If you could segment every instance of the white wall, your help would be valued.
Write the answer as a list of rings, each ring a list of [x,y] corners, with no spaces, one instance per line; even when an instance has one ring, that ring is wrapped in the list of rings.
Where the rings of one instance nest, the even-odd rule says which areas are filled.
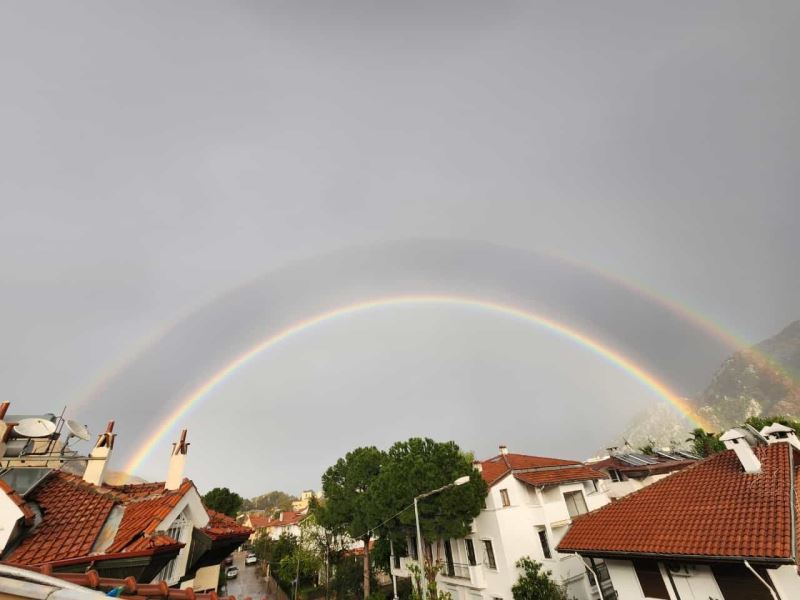
[[[477,594],[485,600],[495,598],[512,599],[511,589],[519,575],[515,564],[522,556],[528,556],[544,565],[555,580],[568,586],[569,594],[579,600],[590,600],[591,593],[583,562],[578,556],[557,554],[555,548],[569,527],[570,520],[563,494],[570,491],[583,490],[588,510],[592,510],[610,502],[604,492],[586,492],[582,483],[548,487],[538,494],[535,488],[521,482],[510,474],[490,488],[485,507],[472,524],[473,533],[466,536],[473,540],[478,567],[470,568],[470,579],[439,576],[440,585],[453,592],[453,600],[477,600]],[[451,540],[453,561],[464,565],[468,563],[465,540]],[[539,528],[547,531],[551,553],[550,560],[544,557],[538,534]],[[483,541],[491,540],[496,561],[496,570],[489,567]],[[436,544],[434,548],[435,558],[444,561],[443,544]],[[511,506],[503,507],[500,491],[507,490]],[[407,575],[407,569],[395,572],[399,576]]]
[[[0,551],[4,550],[14,533],[19,521],[24,515],[20,507],[9,498],[7,494],[0,490]]]

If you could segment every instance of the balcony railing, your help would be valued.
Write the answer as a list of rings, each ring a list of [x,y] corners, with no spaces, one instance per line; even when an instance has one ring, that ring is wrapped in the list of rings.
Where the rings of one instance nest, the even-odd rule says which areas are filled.
[[[469,565],[458,563],[445,563],[442,570],[442,574],[447,577],[465,579],[470,579]]]

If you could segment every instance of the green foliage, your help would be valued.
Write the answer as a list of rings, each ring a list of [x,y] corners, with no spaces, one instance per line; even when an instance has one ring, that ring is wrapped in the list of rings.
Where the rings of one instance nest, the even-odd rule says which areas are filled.
[[[452,488],[419,501],[420,521],[423,539],[434,540],[463,537],[469,530],[471,521],[480,513],[487,491],[486,483],[455,442],[439,442],[426,438],[412,438],[407,441],[395,443],[388,451],[385,463],[376,486],[375,502],[378,511],[385,518],[400,512],[383,530],[396,534],[415,534],[415,513],[410,510],[401,511],[413,502],[414,497],[447,485],[466,474],[471,478],[467,484]]]
[[[646,455],[655,455],[655,441],[649,438],[647,444],[644,445],[638,448],[639,452]]]
[[[517,581],[512,588],[512,593],[514,600],[568,600],[566,589],[550,579],[551,571],[542,569],[542,565],[526,556],[517,561],[516,567],[522,571]]]
[[[691,437],[687,439],[691,444],[693,452],[702,457],[707,457],[713,454],[723,451],[725,448],[724,443],[719,440],[720,435],[712,432],[706,432],[701,428],[696,428],[691,433]]]
[[[242,510],[247,511],[256,510],[279,511],[286,511],[291,510],[291,503],[297,499],[296,497],[281,491],[276,490],[250,499],[243,500]]]
[[[439,600],[452,600],[452,595],[448,592],[439,591],[436,577],[443,567],[440,564],[432,563],[426,560],[424,569],[425,573],[425,578],[426,596],[428,600],[432,599]],[[411,574],[412,584],[412,588],[410,596],[411,600],[424,600],[421,591],[423,583],[423,574],[418,564],[414,563],[410,563],[408,567]]]
[[[793,429],[798,436],[800,436],[800,421],[791,418],[786,416],[782,416],[765,417],[751,417],[746,420],[745,423],[753,427],[759,431],[765,427],[774,423],[778,423],[784,425]]]
[[[238,514],[243,504],[243,500],[241,496],[231,491],[226,487],[221,488],[217,487],[207,492],[203,498],[205,505],[213,510],[223,513],[229,516],[234,517]]]

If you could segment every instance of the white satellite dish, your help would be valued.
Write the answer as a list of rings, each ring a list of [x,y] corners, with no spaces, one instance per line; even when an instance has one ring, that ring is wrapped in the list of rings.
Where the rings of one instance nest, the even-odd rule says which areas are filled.
[[[51,436],[56,431],[56,425],[49,420],[38,418],[28,418],[20,421],[14,428],[15,433],[22,437],[31,438],[43,438]]]
[[[84,441],[90,440],[91,436],[90,432],[85,426],[74,420],[68,419],[65,424],[69,432],[69,437],[75,437]]]

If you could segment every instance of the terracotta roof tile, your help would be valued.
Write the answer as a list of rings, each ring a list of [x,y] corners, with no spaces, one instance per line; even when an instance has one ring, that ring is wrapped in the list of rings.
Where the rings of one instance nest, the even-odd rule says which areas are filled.
[[[574,466],[551,468],[515,474],[515,478],[525,483],[537,486],[571,482],[601,479],[608,478],[605,474],[592,468],[581,465]]]
[[[218,539],[232,537],[241,537],[246,539],[249,535],[253,533],[253,530],[239,524],[232,518],[222,513],[206,508],[210,518],[209,524],[202,530],[214,539]]]
[[[95,541],[115,502],[113,496],[98,491],[79,477],[55,470],[34,490],[29,494],[28,499],[38,504],[43,514],[43,521],[34,530],[32,534],[23,539],[19,546],[7,557],[7,561],[22,565],[39,564],[89,554]]]
[[[517,478],[533,485],[545,485],[564,482],[606,478],[605,474],[585,466],[582,462],[546,457],[534,456],[509,453],[505,455],[499,455],[481,462],[481,475],[488,485],[492,486],[506,475],[513,472]]]
[[[796,484],[800,455],[784,442],[767,446],[758,446],[755,451],[763,466],[760,474],[745,474],[734,452],[729,450],[710,457],[604,507],[576,519],[557,548],[562,552],[611,553],[785,559],[791,559],[792,510],[790,497],[793,479]]]

